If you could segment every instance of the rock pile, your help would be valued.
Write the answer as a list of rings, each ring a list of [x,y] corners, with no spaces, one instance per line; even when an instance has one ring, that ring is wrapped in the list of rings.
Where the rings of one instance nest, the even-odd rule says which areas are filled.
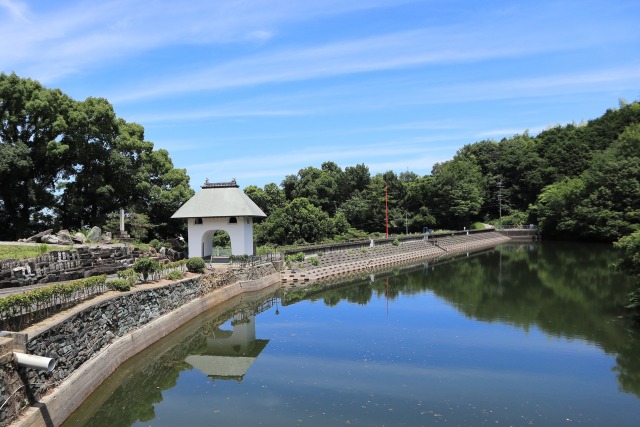
[[[88,232],[86,236],[81,232],[77,232],[73,235],[67,230],[61,230],[56,233],[53,233],[53,229],[45,230],[26,239],[19,240],[19,242],[34,243],[42,243],[60,245],[68,245],[90,243],[102,243],[107,244],[112,243],[112,234],[108,232],[103,233],[99,227],[93,227]]]

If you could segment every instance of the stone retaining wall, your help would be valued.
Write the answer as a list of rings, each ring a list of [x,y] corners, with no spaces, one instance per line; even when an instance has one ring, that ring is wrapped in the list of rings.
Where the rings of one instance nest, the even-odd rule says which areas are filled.
[[[83,246],[73,250],[53,251],[34,258],[22,260],[11,259],[0,261],[0,289],[4,288],[26,286],[39,283],[48,283],[72,280],[103,274],[113,274],[126,268],[133,263],[136,258],[140,257],[140,251],[137,247],[123,246],[97,247]]]
[[[239,293],[252,290],[255,286],[242,287],[245,282],[238,280],[232,270],[224,270],[178,281],[167,285],[134,290],[109,296],[98,302],[89,301],[59,319],[51,319],[48,325],[38,325],[24,331],[29,335],[28,353],[55,358],[58,362],[56,369],[51,373],[44,373],[32,369],[18,368],[12,363],[0,365],[0,405],[4,405],[0,413],[0,426],[4,426],[13,421],[27,405],[34,405],[49,391],[78,373],[88,360],[98,357],[115,342],[145,328],[152,321],[166,314],[171,315],[182,310],[192,302],[218,288],[222,292],[234,283],[238,284]],[[252,276],[261,276],[256,281],[260,287],[276,282],[279,276],[274,269],[262,266]],[[185,322],[181,320],[171,327],[176,328]],[[182,318],[188,319],[192,313],[185,313]],[[150,339],[151,335],[145,333],[145,339]]]
[[[308,259],[303,262],[295,263],[292,269],[287,269],[283,272],[281,280],[283,284],[297,284],[331,280],[363,272],[369,272],[380,269],[389,268],[395,265],[412,262],[423,259],[433,259],[457,253],[461,253],[498,245],[507,242],[510,238],[493,231],[480,234],[459,234],[421,241],[408,242],[395,246],[378,247],[358,251],[354,250],[346,252],[315,257],[315,265],[310,264]]]

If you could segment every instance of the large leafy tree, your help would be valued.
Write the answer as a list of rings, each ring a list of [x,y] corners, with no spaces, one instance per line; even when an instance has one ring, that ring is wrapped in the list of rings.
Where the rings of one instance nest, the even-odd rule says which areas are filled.
[[[0,219],[5,226],[0,232],[0,239],[16,239],[49,227],[79,228],[84,225],[103,225],[109,214],[121,208],[149,217],[154,226],[154,233],[161,236],[170,236],[180,231],[184,224],[169,221],[171,214],[194,193],[189,187],[189,179],[184,169],[175,169],[166,150],[154,150],[152,142],[144,141],[144,127],[117,118],[109,102],[101,98],[88,98],[84,101],[74,101],[60,91],[45,88],[36,81],[2,73],[0,77]]]
[[[134,211],[145,213],[149,218],[153,226],[152,234],[157,237],[174,237],[184,232],[184,222],[171,220],[171,215],[194,194],[189,185],[189,177],[184,169],[178,169],[174,167],[167,150],[159,149],[143,153],[143,166],[134,177],[143,196],[141,200],[131,206]]]
[[[254,185],[250,185],[244,189],[245,194],[250,197],[267,216],[274,212],[277,209],[283,206],[286,200],[285,199],[284,191],[275,184],[273,182],[265,185],[262,189]]]
[[[255,235],[258,242],[262,243],[283,244],[311,242],[317,242],[322,240],[335,234],[334,225],[327,213],[323,211],[305,198],[296,198],[275,211],[260,224],[256,224]]]
[[[534,202],[544,185],[542,164],[537,154],[533,148],[535,140],[526,133],[502,140],[499,144],[499,157],[497,163],[497,172],[505,189],[502,197],[512,209],[524,211]]]
[[[480,211],[483,201],[482,175],[478,166],[468,161],[460,160],[454,160],[434,165],[430,193],[430,207],[438,222],[438,226],[442,228],[459,229],[470,225],[471,221],[476,218]]]
[[[17,75],[0,73],[0,219],[3,225],[0,236],[5,239],[15,239],[43,227],[50,226],[52,220],[49,209],[53,206],[55,185],[59,178],[70,171],[70,149],[68,115],[73,101],[60,91],[46,89],[37,82],[29,79],[21,79]]]
[[[62,191],[58,212],[61,225],[66,228],[71,228],[86,224],[97,225],[105,220],[108,213],[120,207],[119,198],[124,195],[113,186],[119,181],[111,162],[114,142],[118,134],[118,128],[113,107],[103,98],[89,98],[82,102],[75,102],[69,112],[67,119],[69,126],[67,138],[71,151],[72,169],[63,175],[65,182],[59,182]]]
[[[634,124],[629,126],[609,148],[594,155],[589,168],[576,178],[564,180],[545,188],[539,198],[535,207],[542,230],[546,235],[558,237],[577,237],[582,239],[612,241],[639,229],[640,225],[640,124]]]

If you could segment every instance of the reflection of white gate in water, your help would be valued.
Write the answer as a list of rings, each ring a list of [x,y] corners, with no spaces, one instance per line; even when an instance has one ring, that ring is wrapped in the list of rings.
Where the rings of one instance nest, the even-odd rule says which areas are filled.
[[[232,331],[217,328],[206,338],[207,344],[204,354],[188,356],[185,361],[208,376],[217,379],[233,379],[241,381],[249,368],[270,340],[256,339],[255,322],[255,316],[276,306],[276,315],[279,313],[277,309],[277,298],[273,295],[268,298],[242,303],[242,307],[231,318]]]
[[[256,339],[255,324],[255,314],[250,315],[240,312],[234,316],[231,323],[233,327],[232,331],[217,329],[207,339],[206,354],[188,356],[185,361],[208,376],[217,379],[233,379],[241,381],[249,368],[267,344],[269,340]]]

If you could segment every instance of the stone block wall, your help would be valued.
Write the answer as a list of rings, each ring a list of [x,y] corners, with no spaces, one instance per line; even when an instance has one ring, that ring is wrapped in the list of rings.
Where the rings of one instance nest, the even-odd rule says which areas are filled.
[[[72,315],[62,322],[51,326],[30,338],[27,347],[28,353],[57,359],[57,365],[53,372],[46,373],[32,369],[19,368],[13,363],[0,364],[0,406],[0,426],[4,426],[15,420],[24,408],[36,402],[51,389],[68,377],[85,362],[115,340],[161,316],[214,289],[239,281],[235,272],[228,270],[221,272],[213,272],[194,278],[185,279],[157,288],[134,290],[113,296],[107,300],[97,303]],[[245,273],[253,277],[262,277],[275,272],[273,265],[253,267],[254,273]]]
[[[128,246],[97,247],[83,246],[73,250],[53,251],[34,258],[22,260],[9,259],[0,262],[0,288],[17,287],[41,283],[48,283],[72,280],[103,274],[113,274],[120,270],[128,268],[140,255],[140,249]]]

